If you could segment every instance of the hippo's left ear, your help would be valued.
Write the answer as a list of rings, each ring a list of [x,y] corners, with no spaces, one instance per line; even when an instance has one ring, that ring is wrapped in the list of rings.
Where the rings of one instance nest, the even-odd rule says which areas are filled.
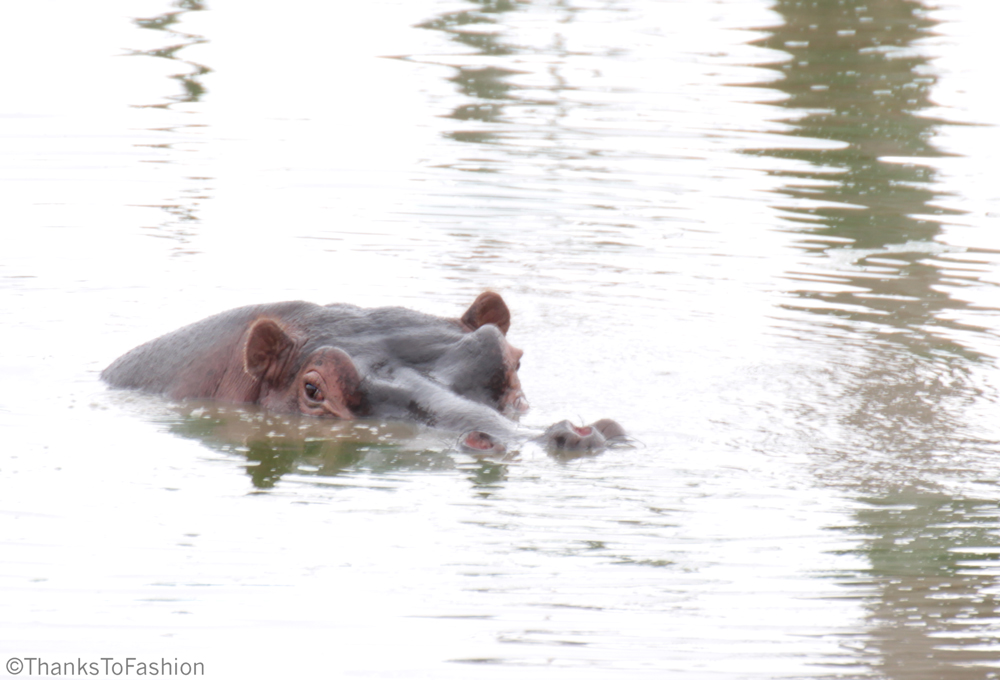
[[[489,291],[481,293],[461,318],[462,322],[473,331],[484,325],[493,324],[506,336],[510,326],[510,313],[508,308],[500,295],[494,292]]]
[[[294,345],[294,341],[276,321],[269,319],[260,319],[254,323],[250,329],[247,339],[244,352],[244,361],[246,372],[258,379],[277,383],[286,355]]]

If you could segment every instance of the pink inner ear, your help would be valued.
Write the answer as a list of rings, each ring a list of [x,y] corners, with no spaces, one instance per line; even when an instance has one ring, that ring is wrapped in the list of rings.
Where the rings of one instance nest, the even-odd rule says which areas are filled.
[[[508,308],[500,295],[489,290],[479,295],[460,320],[471,330],[475,330],[484,325],[493,324],[506,336],[510,326],[510,313]]]
[[[260,319],[253,324],[249,331],[244,354],[244,363],[246,371],[258,379],[264,379],[270,370],[275,368],[287,351],[293,345],[293,341],[278,322],[270,319]]]

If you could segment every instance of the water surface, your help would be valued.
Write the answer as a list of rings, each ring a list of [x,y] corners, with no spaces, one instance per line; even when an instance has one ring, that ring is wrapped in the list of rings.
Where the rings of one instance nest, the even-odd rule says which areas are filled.
[[[11,68],[1,127],[0,427],[5,443],[0,470],[0,653],[56,661],[111,657],[204,661],[207,676],[455,677],[986,678],[1000,674],[998,441],[998,200],[992,166],[1000,147],[993,95],[993,10],[979,2],[936,5],[903,0],[667,2],[371,2],[352,5],[149,2],[22,4],[13,10],[2,51]],[[396,423],[332,423],[106,390],[97,375],[115,357],[140,342],[231,306],[288,299],[404,306],[455,317],[487,287],[503,294],[514,315],[510,339],[525,351],[520,377],[534,409],[522,420],[526,430],[563,419],[620,419],[639,444],[580,459],[558,459],[528,442],[508,461],[479,460],[454,452],[454,435]]]

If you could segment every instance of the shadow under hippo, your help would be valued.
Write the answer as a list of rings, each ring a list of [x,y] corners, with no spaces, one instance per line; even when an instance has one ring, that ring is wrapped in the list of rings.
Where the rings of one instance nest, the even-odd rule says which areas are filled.
[[[116,359],[100,377],[113,387],[136,389],[180,399],[210,399],[234,403],[254,403],[272,411],[344,419],[371,417],[416,422],[461,433],[461,449],[481,454],[502,453],[509,441],[528,438],[518,432],[514,419],[529,408],[517,376],[522,351],[509,344],[505,337],[510,325],[510,312],[499,294],[484,291],[459,319],[445,319],[398,307],[365,309],[345,304],[318,305],[300,301],[247,306],[220,313],[147,342]],[[584,452],[601,450],[611,442],[625,440],[625,430],[613,420],[604,419],[583,427],[562,420],[535,438],[554,451]]]

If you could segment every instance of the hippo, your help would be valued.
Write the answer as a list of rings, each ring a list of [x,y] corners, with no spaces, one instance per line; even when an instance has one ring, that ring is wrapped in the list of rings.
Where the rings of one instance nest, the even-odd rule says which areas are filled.
[[[166,395],[173,399],[204,399],[260,405],[271,411],[350,420],[367,417],[413,421],[437,428],[463,433],[459,448],[478,454],[505,451],[505,442],[520,438],[514,421],[529,408],[517,374],[523,352],[506,341],[511,319],[509,309],[499,294],[488,291],[480,294],[459,319],[441,318],[399,307],[363,308],[347,304],[322,305],[297,301],[246,306],[217,314],[140,345],[115,360],[100,375],[110,386]],[[625,430],[614,420],[603,419],[585,427],[566,421],[551,426],[536,438],[544,445],[558,451],[596,451],[625,436]]]

